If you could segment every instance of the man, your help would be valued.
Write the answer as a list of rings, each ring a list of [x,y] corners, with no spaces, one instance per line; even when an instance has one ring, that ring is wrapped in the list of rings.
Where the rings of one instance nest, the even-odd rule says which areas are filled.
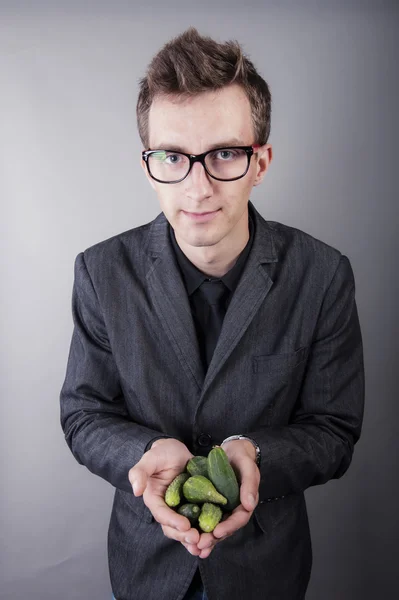
[[[74,330],[65,381],[61,393],[61,422],[67,442],[77,461],[116,487],[108,535],[109,568],[113,592],[117,600],[190,599],[229,600],[256,599],[303,600],[311,574],[312,552],[304,489],[341,477],[347,470],[361,432],[364,404],[364,375],[362,341],[355,299],[355,282],[349,260],[336,249],[293,227],[264,220],[249,200],[251,189],[262,182],[273,156],[270,143],[270,89],[235,42],[220,44],[191,28],[167,44],[152,61],[142,82],[137,107],[138,126],[144,148],[142,166],[163,210],[154,221],[112,237],[83,251],[76,257],[73,297]],[[168,485],[193,455],[207,455],[213,446],[221,444],[239,476],[241,504],[210,533],[199,534],[186,519],[168,507],[162,498]]]

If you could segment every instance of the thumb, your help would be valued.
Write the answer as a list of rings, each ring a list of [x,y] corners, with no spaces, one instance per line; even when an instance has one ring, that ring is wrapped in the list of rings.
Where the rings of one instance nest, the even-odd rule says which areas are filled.
[[[133,492],[136,497],[142,495],[146,489],[148,478],[146,471],[139,467],[135,466],[130,470],[129,475],[129,480],[132,486]]]
[[[141,496],[144,492],[146,488],[148,479],[150,477],[158,470],[157,465],[157,458],[156,453],[150,450],[143,455],[143,456],[129,472],[128,477],[133,489],[134,496]]]
[[[254,465],[251,460],[250,462],[245,461],[245,467],[241,469],[241,477],[240,500],[243,506],[247,511],[252,512],[255,508],[258,502],[258,485],[256,475],[256,471],[253,469]]]

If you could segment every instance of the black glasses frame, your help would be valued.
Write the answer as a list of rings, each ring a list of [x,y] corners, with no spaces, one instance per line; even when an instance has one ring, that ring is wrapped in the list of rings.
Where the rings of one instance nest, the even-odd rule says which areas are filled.
[[[225,146],[207,151],[201,154],[197,155],[181,152],[180,151],[163,149],[153,150],[148,149],[142,152],[142,158],[146,164],[148,172],[155,181],[166,184],[174,184],[183,181],[189,174],[195,162],[200,162],[209,176],[218,181],[234,181],[240,179],[245,176],[248,171],[252,155],[260,148],[260,145],[254,145],[250,146]],[[217,178],[209,172],[205,163],[205,158],[208,154],[222,150],[230,150],[239,149],[243,150],[246,152],[248,160],[247,167],[244,173],[238,177],[226,179]],[[163,181],[153,176],[150,169],[148,159],[152,154],[161,151],[174,153],[184,155],[189,159],[190,163],[188,171],[185,176],[178,180],[174,181]]]

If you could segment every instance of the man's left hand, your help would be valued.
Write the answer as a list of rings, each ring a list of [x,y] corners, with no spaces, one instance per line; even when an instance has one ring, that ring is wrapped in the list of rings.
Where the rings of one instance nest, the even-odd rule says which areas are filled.
[[[233,510],[231,515],[226,518],[219,523],[212,533],[202,533],[197,544],[182,543],[190,553],[201,558],[207,558],[217,543],[225,539],[247,524],[259,500],[258,494],[260,479],[260,473],[255,461],[256,455],[254,446],[248,440],[233,440],[226,443],[223,447],[237,475],[240,482],[240,499],[241,503],[237,508]]]

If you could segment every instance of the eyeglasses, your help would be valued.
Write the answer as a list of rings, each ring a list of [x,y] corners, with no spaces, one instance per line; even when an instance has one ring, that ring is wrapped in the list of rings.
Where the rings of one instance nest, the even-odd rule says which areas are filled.
[[[146,164],[149,173],[152,178],[158,182],[167,184],[178,183],[186,178],[195,162],[200,162],[203,166],[207,174],[214,179],[221,181],[232,181],[237,180],[245,176],[249,168],[251,157],[260,147],[260,144],[251,146],[238,146],[213,149],[198,155],[161,149],[155,150],[146,150],[142,152],[142,157]]]

